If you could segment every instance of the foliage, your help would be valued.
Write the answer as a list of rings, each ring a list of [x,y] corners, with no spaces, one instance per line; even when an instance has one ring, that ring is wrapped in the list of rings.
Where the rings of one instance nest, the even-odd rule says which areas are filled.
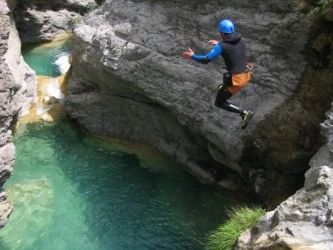
[[[259,218],[263,216],[266,211],[259,207],[238,206],[231,209],[228,213],[230,218],[222,225],[218,229],[214,231],[209,235],[207,247],[208,250],[232,250],[233,246],[241,233],[247,229],[252,227],[258,222]]]
[[[88,13],[89,13],[95,10],[100,7],[100,5],[96,3],[90,3],[87,5]]]
[[[104,5],[105,0],[95,0],[96,3],[101,6],[103,3]]]
[[[310,17],[314,17],[322,15],[325,12],[333,6],[333,0],[296,0],[293,6],[295,11],[303,14],[307,14]]]
[[[15,0],[7,0],[7,3],[10,10],[13,10],[15,7],[17,3],[17,1]]]
[[[78,15],[78,16],[71,20],[71,24],[73,28],[74,27],[79,24],[83,21],[83,17],[80,15]]]
[[[90,13],[99,8],[100,8],[101,5],[104,4],[104,0],[100,0],[102,1],[97,1],[94,3],[89,3],[87,6],[87,13]],[[78,16],[71,20],[71,24],[73,28],[74,27],[81,23],[83,21],[83,17],[82,15],[78,15]]]

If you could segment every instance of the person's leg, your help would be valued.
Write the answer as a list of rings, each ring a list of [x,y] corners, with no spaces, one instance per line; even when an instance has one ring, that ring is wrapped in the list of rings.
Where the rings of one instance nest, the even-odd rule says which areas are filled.
[[[244,129],[247,127],[248,123],[252,118],[254,114],[253,112],[249,110],[249,111],[244,110],[226,101],[233,95],[229,92],[229,91],[226,86],[220,84],[217,96],[215,102],[215,106],[230,112],[237,113],[242,117],[242,123],[241,128]]]
[[[216,98],[215,102],[215,106],[221,109],[223,109],[227,111],[240,114],[240,115],[244,115],[245,113],[245,111],[240,108],[236,106],[231,103],[227,102],[227,101],[232,95],[229,91],[226,86],[222,85],[220,85],[219,88]]]

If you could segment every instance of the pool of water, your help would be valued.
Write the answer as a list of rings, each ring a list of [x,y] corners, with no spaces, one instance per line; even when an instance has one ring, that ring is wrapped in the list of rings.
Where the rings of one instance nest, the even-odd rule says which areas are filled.
[[[15,209],[5,227],[0,230],[0,250],[70,250],[74,249],[87,250],[155,250],[159,249],[186,250],[204,249],[207,235],[226,219],[226,209],[235,204],[233,197],[209,188],[182,171],[182,167],[146,150],[98,141],[91,138],[80,130],[76,123],[68,120],[63,120],[53,124],[39,123],[23,125],[16,132],[13,139],[16,147],[16,158],[13,175],[4,186]],[[24,45],[22,53],[26,62],[40,75],[58,77],[68,69],[69,41],[63,40],[39,46],[33,45]]]
[[[22,54],[24,59],[31,68],[36,71],[36,75],[40,75],[53,77],[57,77],[63,74],[69,69],[69,65],[68,58],[70,51],[69,45],[70,41],[69,39],[63,39],[58,41],[50,43],[46,43],[41,45],[33,44],[24,44],[22,47]]]
[[[234,204],[233,198],[215,191],[199,183],[186,173],[182,172],[180,167],[154,154],[145,153],[141,151],[95,140],[83,133],[75,123],[68,121],[62,121],[52,124],[29,124],[17,131],[13,138],[16,146],[16,159],[13,175],[4,185],[15,208],[6,226],[0,230],[0,249],[5,250],[19,249],[24,250],[50,249],[65,250],[69,249],[124,250],[158,249],[189,250],[204,249],[202,243],[206,243],[206,235],[225,220],[225,209]]]

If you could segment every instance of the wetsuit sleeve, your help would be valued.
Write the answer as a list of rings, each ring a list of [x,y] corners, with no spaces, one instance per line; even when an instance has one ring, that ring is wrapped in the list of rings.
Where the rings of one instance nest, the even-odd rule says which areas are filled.
[[[220,44],[216,44],[210,52],[209,52],[205,55],[198,55],[194,54],[191,58],[196,61],[201,63],[206,64],[210,62],[220,55],[222,54],[222,48]]]

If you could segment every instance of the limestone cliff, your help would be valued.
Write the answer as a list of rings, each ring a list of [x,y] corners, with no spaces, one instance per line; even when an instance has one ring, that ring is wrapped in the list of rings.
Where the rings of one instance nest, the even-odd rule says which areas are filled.
[[[28,111],[31,103],[35,101],[36,94],[35,87],[36,78],[35,74],[22,59],[21,52],[21,45],[12,15],[11,11],[5,1],[0,1],[0,69],[1,73],[0,82],[0,165],[0,228],[6,223],[8,217],[12,210],[12,206],[7,201],[7,195],[2,186],[12,173],[12,169],[15,157],[15,148],[11,140],[11,132],[9,129],[13,119],[21,114]]]
[[[141,1],[107,0],[101,8],[91,13],[75,29],[72,43],[73,71],[69,86],[70,94],[67,101],[68,112],[85,128],[95,134],[125,139],[150,145],[177,161],[203,181],[232,189],[238,188],[241,180],[243,189],[248,189],[249,184],[271,209],[302,186],[304,173],[308,168],[308,161],[318,148],[319,124],[323,115],[305,109],[308,100],[301,99],[302,89],[307,58],[303,55],[310,27],[309,20],[294,13],[289,1],[240,1],[236,2],[220,1],[189,1],[185,0],[161,1]],[[223,18],[232,18],[236,24],[236,30],[242,34],[247,43],[249,61],[256,65],[250,84],[231,98],[231,102],[256,111],[255,118],[245,131],[240,130],[240,117],[213,107],[217,88],[222,80],[222,60],[217,60],[206,66],[182,58],[181,53],[190,47],[198,53],[204,53],[211,48],[206,42],[210,39],[218,39],[217,24]],[[324,100],[327,110],[330,103]]]
[[[331,250],[333,241],[332,237],[333,233],[333,205],[332,201],[333,191],[333,149],[332,145],[333,127],[333,109],[331,105],[331,109],[326,114],[326,119],[321,125],[321,134],[324,139],[324,144],[312,158],[310,162],[310,168],[305,174],[305,178],[304,187],[278,206],[275,210],[267,213],[254,228],[243,233],[237,242],[236,249],[298,249]],[[313,114],[323,114],[327,106],[327,101],[332,99],[333,68],[333,22],[333,2],[330,2],[324,6],[314,19],[315,25],[307,46],[307,54],[308,64],[297,93],[299,99],[311,118],[315,119]],[[303,11],[308,14],[313,8],[307,1],[307,5],[302,5]]]
[[[72,28],[74,24],[82,19],[82,15],[91,9],[98,7],[94,0],[54,0],[50,1],[40,0],[21,0],[17,2],[14,14],[17,27],[19,31],[22,42],[28,43],[44,41],[49,41],[61,35],[72,31]]]
[[[15,148],[12,142],[12,134],[10,128],[14,124],[18,117],[28,112],[32,103],[36,101],[36,74],[24,61],[21,55],[21,43],[14,19],[14,13],[20,30],[20,36],[26,42],[37,42],[49,40],[72,29],[72,20],[76,17],[88,11],[91,6],[95,6],[94,0],[68,0],[42,1],[36,0],[30,1],[22,1],[8,0],[6,1],[0,1],[0,70],[1,74],[0,81],[0,180],[0,227],[4,226],[13,208],[7,201],[7,195],[2,187],[5,181],[9,178],[13,171],[13,166],[15,158]]]
[[[259,249],[293,249],[326,250],[332,249],[333,221],[333,201],[332,203],[333,192],[333,107],[327,113],[327,120],[322,124],[322,131],[327,141],[325,145],[321,147],[315,156],[311,160],[310,164],[311,168],[305,173],[306,179],[303,188],[298,191],[292,196],[282,203],[274,210],[266,214],[253,229],[244,232],[238,240],[236,249]]]
[[[206,1],[173,0],[157,1],[133,0],[107,0],[101,9],[93,10],[75,30],[72,45],[72,71],[67,102],[67,111],[85,128],[94,134],[148,144],[176,161],[203,182],[229,189],[245,190],[250,186],[271,209],[303,185],[302,175],[308,168],[308,162],[322,143],[319,137],[319,127],[332,96],[332,80],[331,61],[321,60],[332,52],[331,30],[318,32],[309,26],[309,20],[296,15],[291,8],[290,1],[246,1],[230,2],[218,0]],[[255,228],[243,234],[237,245],[237,249],[296,249],[301,246],[310,249],[330,249],[332,230],[332,123],[333,110],[327,113],[328,119],[322,124],[324,136],[328,141],[311,160],[304,187],[265,216]],[[210,39],[217,39],[216,24],[224,16],[235,20],[237,30],[241,32],[248,45],[248,58],[256,67],[250,84],[234,97],[232,101],[257,111],[254,120],[245,131],[240,130],[240,117],[217,109],[213,105],[217,87],[222,78],[220,59],[208,65],[201,65],[182,59],[180,53],[189,47],[202,54],[210,48],[206,43]],[[3,2],[0,6],[1,62],[0,66],[4,78],[0,79],[1,110],[0,165],[1,171],[0,180],[2,184],[11,173],[14,159],[14,148],[8,128],[13,117],[22,112],[34,97],[33,90],[24,91],[27,86],[31,86],[34,78],[20,58],[17,37],[10,11]],[[21,37],[26,41],[38,41],[51,39],[54,35],[68,30],[70,21],[76,16],[71,14],[58,23],[52,16],[41,12],[50,11],[87,11],[87,1],[61,0],[46,4],[41,0],[21,1],[21,8],[16,15],[21,27]],[[0,200],[0,226],[4,223],[11,209],[6,200],[6,194],[2,191]],[[308,32],[314,37],[309,39]]]

